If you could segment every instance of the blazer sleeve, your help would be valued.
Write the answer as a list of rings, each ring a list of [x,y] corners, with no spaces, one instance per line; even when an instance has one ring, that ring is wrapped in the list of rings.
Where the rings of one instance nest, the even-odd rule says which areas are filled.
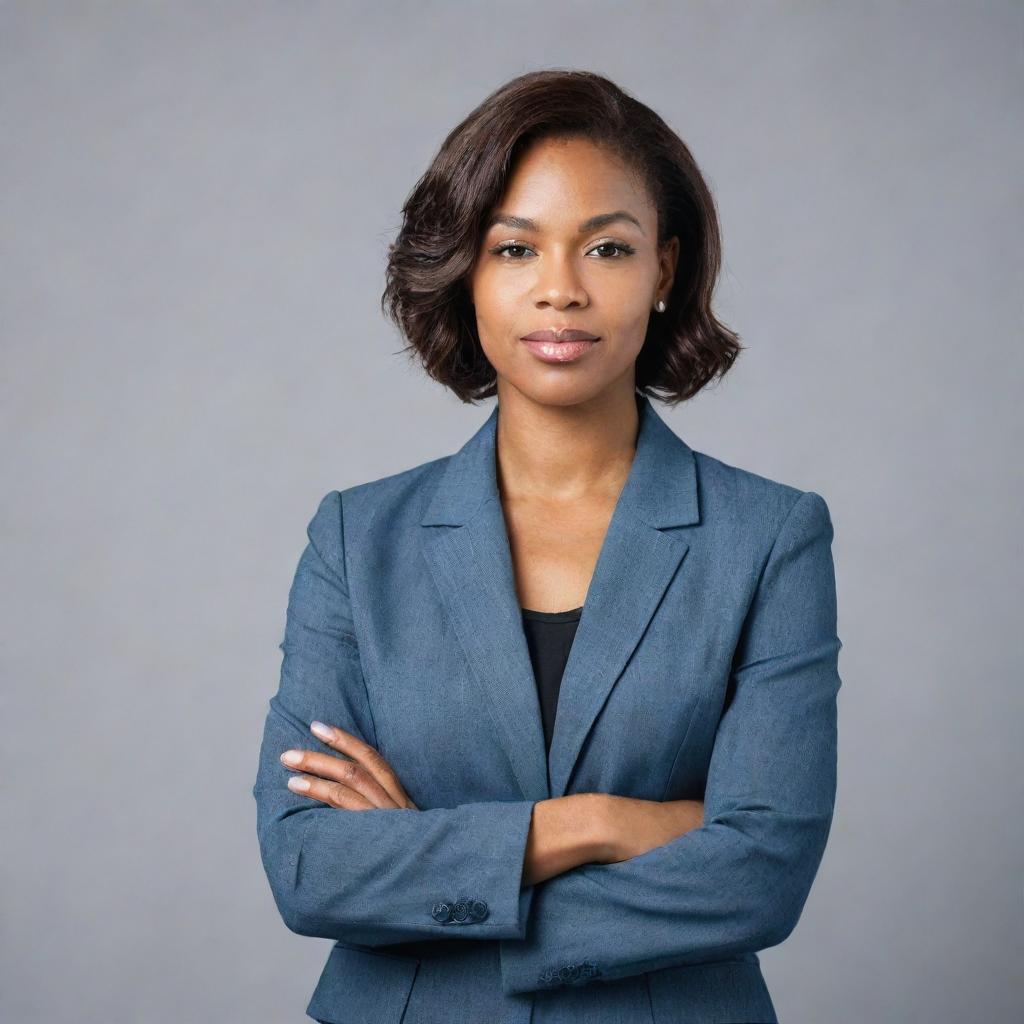
[[[837,768],[837,695],[839,688],[835,577],[831,551],[833,530],[826,501],[814,492],[802,492],[789,511],[767,558],[737,646],[724,710],[718,726],[707,777],[703,826],[641,855],[613,864],[584,865],[538,884],[524,941],[501,946],[502,987],[507,994],[620,978],[674,966],[733,957],[776,945],[789,936],[798,921],[825,849],[833,815]]]
[[[263,864],[277,908],[287,927],[297,933],[373,946],[434,939],[522,938],[534,888],[521,889],[521,878],[533,807],[533,801],[478,802],[440,809],[339,809],[291,791],[286,784],[291,773],[279,760],[288,748],[311,749],[342,756],[313,736],[308,725],[318,718],[376,745],[354,631],[346,579],[341,494],[335,490],[324,497],[307,529],[308,543],[300,557],[288,600],[279,689],[269,701],[253,794],[256,801],[258,840]]]

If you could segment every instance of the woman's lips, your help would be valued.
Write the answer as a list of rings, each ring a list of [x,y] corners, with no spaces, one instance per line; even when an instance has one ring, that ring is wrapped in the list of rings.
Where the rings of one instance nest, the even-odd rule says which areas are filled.
[[[564,363],[578,359],[596,345],[600,339],[573,340],[569,341],[535,340],[528,338],[522,338],[522,343],[536,356],[543,361],[551,363]]]

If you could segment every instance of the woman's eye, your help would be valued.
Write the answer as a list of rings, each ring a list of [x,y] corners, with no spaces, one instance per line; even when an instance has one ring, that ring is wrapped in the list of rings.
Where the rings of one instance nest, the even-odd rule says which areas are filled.
[[[611,249],[618,250],[621,255],[612,256],[609,258],[618,258],[631,254],[635,251],[633,247],[625,243],[610,242],[602,242],[591,251],[596,251],[600,249]]]
[[[500,256],[513,250],[522,251],[528,250],[526,246],[520,244],[508,243],[507,244],[501,245],[491,250],[492,253]],[[519,257],[515,256],[511,256],[510,259],[518,259]]]

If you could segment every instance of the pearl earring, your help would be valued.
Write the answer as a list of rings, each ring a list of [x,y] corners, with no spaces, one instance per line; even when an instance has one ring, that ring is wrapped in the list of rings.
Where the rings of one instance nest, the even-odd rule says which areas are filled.
[[[666,303],[662,300],[658,300],[655,305],[655,309],[660,313],[664,312],[666,308]]]

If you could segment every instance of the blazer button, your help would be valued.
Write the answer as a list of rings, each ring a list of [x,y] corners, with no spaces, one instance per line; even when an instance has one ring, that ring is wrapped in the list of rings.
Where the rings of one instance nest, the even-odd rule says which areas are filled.
[[[573,963],[563,965],[557,968],[552,967],[541,972],[538,977],[540,985],[544,987],[578,986],[592,979],[601,977],[602,973],[597,963],[593,961],[585,961],[579,964]]]
[[[461,897],[457,899],[452,908],[452,919],[458,923],[465,923],[470,915],[469,901]]]
[[[487,918],[489,911],[487,903],[481,900],[470,900],[470,918],[474,921],[481,921]]]
[[[538,980],[541,986],[548,987],[554,987],[559,984],[558,973],[554,968],[547,968],[538,975]]]
[[[432,911],[432,917],[440,923],[448,923],[452,918],[452,903],[445,901],[434,903]]]

